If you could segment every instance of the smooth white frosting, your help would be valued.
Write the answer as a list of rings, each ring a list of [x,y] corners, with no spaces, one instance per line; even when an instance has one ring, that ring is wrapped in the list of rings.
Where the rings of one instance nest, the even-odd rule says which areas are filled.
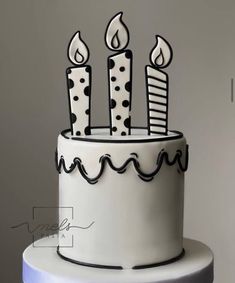
[[[177,256],[182,252],[184,181],[184,174],[179,168],[178,164],[171,166],[163,164],[159,172],[149,183],[140,179],[132,163],[130,163],[123,174],[116,173],[107,163],[103,173],[95,185],[91,185],[82,177],[76,167],[72,173],[66,173],[62,170],[59,179],[59,207],[74,207],[74,219],[70,219],[72,225],[86,226],[93,222],[95,223],[88,229],[72,229],[66,233],[66,238],[60,237],[60,251],[62,255],[74,260],[94,264],[118,266],[125,268],[131,268],[137,265],[151,264],[168,260]],[[75,157],[80,159],[88,176],[93,177],[99,173],[101,166],[100,157],[108,154],[114,165],[118,168],[136,153],[141,171],[148,173],[153,171],[156,167],[157,158],[163,149],[172,161],[178,149],[182,151],[182,162],[184,163],[186,152],[186,139],[174,133],[169,133],[173,140],[157,140],[152,137],[143,135],[143,130],[137,131],[135,136],[124,137],[130,142],[121,143],[117,140],[123,137],[110,137],[101,134],[103,130],[97,130],[98,134],[88,138],[94,139],[99,137],[118,141],[116,142],[94,142],[83,140],[70,140],[60,135],[58,139],[58,159],[62,156],[68,169]],[[60,222],[67,217],[65,210],[60,209]],[[70,246],[72,237],[74,241],[72,248],[63,248],[63,246]],[[138,141],[132,142],[135,137]],[[61,234],[65,234],[64,230]]]

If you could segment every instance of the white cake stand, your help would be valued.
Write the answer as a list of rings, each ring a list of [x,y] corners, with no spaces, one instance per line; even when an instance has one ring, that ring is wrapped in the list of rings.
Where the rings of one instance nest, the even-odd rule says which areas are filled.
[[[26,283],[174,283],[213,283],[213,255],[211,251],[208,247],[201,243],[193,240],[185,239],[184,242],[185,256],[176,262],[166,265],[158,267],[139,270],[107,270],[81,266],[71,263],[65,261],[58,256],[55,248],[36,248],[31,245],[27,248],[23,254],[23,282]],[[52,239],[46,238],[38,241],[36,246],[56,246],[57,239]]]

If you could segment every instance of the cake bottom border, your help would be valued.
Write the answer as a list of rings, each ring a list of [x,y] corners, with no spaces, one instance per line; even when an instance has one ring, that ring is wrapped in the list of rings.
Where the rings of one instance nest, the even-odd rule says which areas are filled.
[[[125,269],[121,266],[103,265],[90,263],[79,261],[69,258],[61,254],[59,250],[59,246],[57,246],[57,253],[59,257],[68,262],[79,265],[89,267],[101,269],[106,269],[121,270]],[[184,257],[185,253],[185,251],[186,250],[182,249],[181,253],[177,256],[168,260],[157,263],[148,264],[142,265],[137,265],[132,267],[133,270],[139,270],[144,269],[153,268],[170,264],[175,262],[179,260]]]

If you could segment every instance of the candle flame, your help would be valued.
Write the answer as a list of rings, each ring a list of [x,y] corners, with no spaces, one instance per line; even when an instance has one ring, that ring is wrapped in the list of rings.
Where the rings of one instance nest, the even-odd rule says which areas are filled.
[[[89,52],[88,48],[85,43],[81,38],[80,32],[78,31],[72,38],[69,45],[68,52],[68,56],[71,62],[76,65],[84,65],[87,61],[89,58]]]
[[[151,54],[150,55],[150,60],[152,63],[154,65],[160,68],[164,68],[168,66],[171,62],[173,53],[170,45],[165,39],[160,36],[156,36],[156,44],[152,50]]]
[[[109,49],[114,50],[120,50],[118,51],[125,49],[129,42],[129,34],[128,29],[122,20],[122,16],[123,14],[124,13],[120,12],[112,18],[106,30],[105,38],[106,42],[106,46],[107,45]]]

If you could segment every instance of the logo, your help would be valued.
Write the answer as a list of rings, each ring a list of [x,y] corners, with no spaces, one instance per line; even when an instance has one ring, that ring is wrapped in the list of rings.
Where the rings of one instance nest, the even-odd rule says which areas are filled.
[[[48,242],[37,241],[44,238],[58,238],[60,243],[60,247],[72,248],[74,244],[74,231],[79,230],[85,231],[91,229],[95,222],[93,220],[85,226],[79,225],[78,220],[79,219],[75,219],[75,214],[77,218],[73,207],[32,207],[32,217],[31,221],[23,221],[11,227],[13,229],[23,229],[32,236],[33,247],[57,247],[58,243],[54,241],[56,244],[52,245],[48,245],[43,244]],[[60,221],[57,223],[55,223],[54,219],[57,215],[59,211]]]

